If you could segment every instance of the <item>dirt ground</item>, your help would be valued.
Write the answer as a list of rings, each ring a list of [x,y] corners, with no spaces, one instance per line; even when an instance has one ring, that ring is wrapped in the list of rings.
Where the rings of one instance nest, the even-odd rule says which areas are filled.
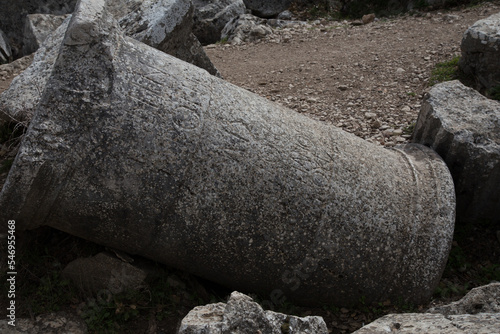
[[[239,45],[218,44],[205,47],[207,53],[223,76],[228,81],[318,120],[333,124],[379,145],[391,146],[409,141],[411,125],[417,120],[422,96],[429,87],[428,82],[431,71],[437,63],[447,61],[460,54],[460,43],[463,33],[471,24],[500,10],[500,1],[474,7],[421,13],[381,19],[366,25],[352,25],[350,21],[320,21],[288,29],[277,30],[274,35],[258,42]],[[459,270],[447,269],[440,285],[441,294],[436,296],[430,305],[456,299],[467,290],[484,283],[487,278],[478,281],[482,268],[496,268],[500,255],[500,244],[494,227],[460,227],[456,238],[452,258],[458,262]],[[331,333],[349,333],[387,313],[407,311],[424,311],[429,305],[416,305],[407,310],[404,305],[383,304],[375,307],[369,306],[352,309],[329,307],[310,309],[295,307],[284,311],[300,315],[318,315],[323,316]],[[123,331],[129,333],[174,333],[178,323],[187,312],[187,306],[166,321],[151,325],[150,317],[139,317],[134,323],[133,327]],[[57,232],[50,242],[62,250],[48,248],[48,252],[63,265],[79,254],[83,244]],[[6,70],[3,65],[0,69],[0,92],[6,89],[18,71]],[[65,310],[72,313],[81,299],[66,305]],[[3,146],[0,156],[0,163],[10,152]],[[0,176],[0,188],[7,175],[4,171]],[[39,242],[48,238],[45,231]],[[67,249],[62,247],[67,242]]]
[[[206,49],[207,54],[226,80],[314,118],[340,127],[370,141],[388,146],[407,141],[408,137],[404,130],[417,120],[422,94],[427,90],[430,73],[437,63],[450,60],[460,54],[460,44],[462,36],[466,29],[477,20],[499,11],[498,2],[471,8],[430,12],[391,18],[384,18],[367,25],[354,26],[348,21],[327,22],[277,31],[277,39],[235,46],[226,44],[209,45]]]

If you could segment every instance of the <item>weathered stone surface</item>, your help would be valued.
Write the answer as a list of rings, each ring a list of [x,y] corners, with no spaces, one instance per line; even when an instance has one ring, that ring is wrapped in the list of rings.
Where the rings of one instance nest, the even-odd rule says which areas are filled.
[[[465,31],[461,44],[462,55],[459,64],[460,69],[468,76],[472,76],[475,80],[476,84],[475,88],[483,92],[495,86],[500,86],[500,12],[485,19],[479,20]]]
[[[237,289],[268,294],[272,301],[288,299],[301,304],[354,304],[364,297],[367,302],[407,297],[409,302],[420,303],[427,300],[438,282],[447,258],[454,226],[454,193],[452,180],[444,163],[433,151],[420,145],[407,145],[391,150],[383,149],[345,132],[299,114],[226,82],[202,70],[123,35],[100,0],[82,0],[72,19],[48,84],[0,195],[0,219],[15,219],[18,230],[48,225],[110,247],[145,256]]]
[[[63,271],[63,276],[72,280],[79,289],[90,294],[96,294],[102,291],[108,291],[112,294],[116,294],[124,291],[128,289],[132,289],[137,290],[144,286],[144,281],[147,275],[145,271],[136,267],[129,263],[125,262],[110,254],[106,253],[100,253],[95,256],[88,258],[78,258],[67,265]]]
[[[27,55],[32,53],[36,51],[42,45],[46,38],[56,30],[63,22],[69,15],[34,14],[29,14],[31,15],[27,15],[24,30],[23,53]]]
[[[31,65],[35,54],[32,54],[27,56],[17,59],[10,63],[6,64],[0,65],[0,80],[5,80],[8,78],[19,75],[22,72]],[[0,114],[0,119],[2,118]]]
[[[8,62],[12,61],[12,53],[11,48],[8,42],[8,38],[2,30],[0,30],[0,64],[8,63]]]
[[[185,61],[190,62],[205,69],[215,75],[220,75],[206,55],[201,45],[191,32],[192,24],[192,7],[189,2],[184,0],[178,1],[163,0],[157,1],[144,1],[108,0],[107,4],[110,12],[117,16],[129,13],[119,21],[126,34],[136,39]],[[8,90],[0,94],[0,118],[7,120],[13,119],[17,121],[29,122],[44,90],[46,82],[52,70],[55,61],[70,18],[67,18],[52,35],[47,38],[43,46],[37,53],[31,66],[19,76],[15,78]]]
[[[193,16],[194,8],[190,0],[151,0],[147,1],[139,1],[139,6],[135,6],[134,10],[118,20],[127,35],[135,39],[178,58],[205,69],[210,73],[214,75],[219,75],[217,70],[209,59],[198,40],[192,32],[193,26]],[[118,0],[122,2],[125,0]]]
[[[254,302],[250,297],[238,292],[233,292],[228,300],[227,304],[222,303],[212,304],[197,307],[190,311],[182,321],[177,334],[229,334],[233,333],[246,334],[264,333],[271,334],[279,334],[283,333],[296,334],[327,334],[328,330],[322,317],[314,316],[309,316],[302,318],[269,311],[264,311],[260,305]]]
[[[255,16],[251,14],[244,14],[235,18],[229,22],[223,29],[221,37],[228,42],[235,45],[239,44],[243,42],[252,42],[261,39],[267,35],[272,34],[272,29],[265,24],[266,20]]]
[[[437,313],[445,315],[473,314],[482,313],[500,313],[500,283],[493,283],[472,289],[468,294],[458,301],[447,305],[435,307],[428,310],[428,313]]]
[[[0,15],[0,29],[3,30],[12,41],[11,46],[15,47],[14,54],[15,58],[23,56],[22,52],[23,34],[23,30],[27,13],[28,14],[33,14],[38,13],[45,14],[62,15],[72,13],[76,4],[77,0],[17,0],[13,1],[3,1],[1,6]]]
[[[500,223],[500,193],[497,188],[500,183],[500,102],[487,99],[476,91],[463,85],[458,81],[452,81],[435,85],[425,97],[415,128],[412,141],[432,147],[444,159],[454,179],[457,199],[457,221],[468,221],[487,220],[493,222]]]
[[[292,0],[276,0],[272,1],[260,0],[243,0],[246,7],[252,11],[252,14],[256,15],[260,17],[267,18],[276,16],[280,13],[288,9],[292,3]]]
[[[397,332],[398,333],[418,333],[435,334],[476,333],[481,334],[500,333],[500,283],[491,283],[491,284],[473,289],[459,301],[450,304],[429,309],[427,313],[413,314],[391,314],[383,317],[365,326],[352,334],[372,334]]]
[[[245,13],[246,8],[242,0],[219,0],[215,1],[205,0],[194,0],[193,3],[195,8],[194,17],[194,23],[193,32],[202,44],[206,45],[217,42],[221,40],[221,33],[227,23],[234,18]]]
[[[54,313],[39,315],[35,318],[35,320],[23,318],[15,318],[15,327],[8,324],[8,320],[0,320],[0,332],[3,334],[69,334],[67,333],[76,334],[87,334],[87,326],[81,318],[64,312],[57,312],[59,313]]]
[[[354,332],[353,334],[384,334],[394,332],[404,334],[424,333],[429,334],[466,334],[470,333],[479,334],[485,334],[498,333],[500,330],[500,314],[481,313],[474,315],[453,315],[447,316],[439,314],[419,313],[409,313],[407,314],[393,314],[387,315]]]
[[[47,80],[51,73],[59,51],[60,46],[70,19],[69,16],[56,30],[53,34],[49,35],[42,46],[35,54],[32,64],[24,71],[13,80],[9,88],[0,95],[0,118],[7,120],[12,120],[29,123],[39,102],[46,85]]]

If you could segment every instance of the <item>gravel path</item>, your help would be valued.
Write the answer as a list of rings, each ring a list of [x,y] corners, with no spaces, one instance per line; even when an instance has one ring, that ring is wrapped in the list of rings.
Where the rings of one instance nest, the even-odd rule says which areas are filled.
[[[354,26],[349,22],[318,22],[286,29],[274,30],[274,34],[261,41],[239,45],[218,44],[207,46],[206,51],[226,80],[314,118],[342,128],[372,142],[388,146],[408,141],[408,127],[416,121],[420,107],[421,97],[428,87],[428,81],[432,70],[437,63],[450,60],[459,53],[462,35],[468,27],[476,21],[499,11],[499,1],[468,9],[424,13],[419,15],[382,19],[366,25]]]

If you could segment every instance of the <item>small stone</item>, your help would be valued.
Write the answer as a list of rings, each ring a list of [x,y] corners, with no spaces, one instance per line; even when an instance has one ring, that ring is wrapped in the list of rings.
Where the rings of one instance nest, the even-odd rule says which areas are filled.
[[[367,112],[364,114],[365,118],[371,119],[376,118],[377,115],[375,113],[369,112]]]
[[[396,74],[399,75],[401,75],[405,73],[406,71],[402,68],[397,68],[396,70]]]
[[[364,25],[371,23],[375,20],[375,14],[371,13],[372,14],[367,14],[362,17],[362,21]]]
[[[404,106],[401,110],[404,112],[410,112],[411,110],[412,109],[408,106]]]
[[[338,89],[342,91],[346,91],[348,88],[348,86],[346,85],[340,85],[339,84]]]

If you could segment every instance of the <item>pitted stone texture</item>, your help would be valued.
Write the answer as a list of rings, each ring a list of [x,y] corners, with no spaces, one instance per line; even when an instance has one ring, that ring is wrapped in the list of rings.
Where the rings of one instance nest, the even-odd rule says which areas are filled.
[[[36,53],[30,66],[14,79],[9,88],[0,95],[0,118],[8,121],[12,120],[29,123],[29,121],[32,117],[43,93],[47,80],[50,75],[59,52],[60,47],[70,19],[69,16],[55,31],[46,38],[42,46]]]
[[[356,304],[362,297],[368,302],[406,297],[415,304],[427,301],[438,282],[449,252],[454,226],[454,193],[452,180],[444,163],[432,150],[420,145],[408,145],[389,150],[371,144],[355,136],[287,109],[211,75],[205,71],[123,35],[99,0],[82,0],[68,30],[49,83],[0,195],[0,219],[15,219],[19,230],[47,225],[127,253],[145,256],[236,289],[277,295],[300,304]]]
[[[433,334],[467,334],[471,333],[478,334],[488,334],[500,332],[500,314],[483,313],[472,315],[467,314],[461,315],[453,315],[447,316],[439,314],[419,313],[410,313],[406,314],[393,314],[387,315],[354,332],[353,334],[385,334],[389,333],[408,334],[420,333]]]
[[[433,87],[425,98],[416,124],[412,141],[429,146],[435,150],[445,161],[454,179],[457,198],[457,221],[469,221],[486,220],[500,224],[500,194],[498,187],[500,180],[500,102],[487,99],[476,91],[463,85],[458,80],[439,84]]]
[[[493,87],[500,86],[500,12],[485,19],[479,20],[465,31],[461,44],[462,55],[460,59],[459,66],[465,74],[474,77],[476,84],[475,88],[483,92]]]
[[[458,301],[447,305],[435,307],[428,310],[428,313],[438,313],[446,315],[471,314],[484,313],[500,313],[500,283],[493,283],[472,289],[468,294]]]
[[[3,334],[69,334],[67,333],[76,334],[87,334],[87,326],[81,318],[64,312],[59,312],[57,313],[44,314],[36,316],[35,320],[22,318],[17,318],[15,322],[15,327],[8,324],[8,320],[0,320],[0,332]]]
[[[192,8],[188,1],[170,1],[108,0],[107,4],[110,12],[116,17],[129,13],[119,21],[127,34],[160,50],[203,68],[215,75],[220,75],[206,55],[201,45],[191,32],[192,22]],[[40,49],[36,53],[33,63],[27,70],[13,80],[9,89],[0,95],[0,118],[7,120],[12,120],[29,123],[38,104],[55,61],[70,18],[67,18],[54,33],[48,36]]]
[[[211,62],[202,47],[196,36],[192,33],[193,25],[193,16],[194,8],[190,0],[145,0],[139,2],[139,6],[119,20],[121,26],[127,35],[150,46],[205,69],[210,73],[214,75],[219,75],[217,70]]]
[[[246,8],[242,0],[218,0],[214,1],[206,0],[194,0],[193,4],[195,8],[194,17],[194,23],[193,32],[201,43],[205,45],[217,42],[221,40],[221,33],[227,23],[234,18],[245,13]]]
[[[289,8],[293,1],[291,0],[276,0],[272,1],[264,0],[243,0],[246,7],[251,10],[254,15],[265,18],[273,17],[286,10]]]
[[[24,29],[23,54],[30,54],[38,50],[48,36],[52,34],[63,22],[69,15],[34,14],[27,15]]]
[[[265,333],[270,334],[280,334],[285,332],[291,334],[327,334],[328,330],[322,317],[314,316],[309,316],[302,318],[269,311],[264,311],[260,305],[254,302],[250,297],[238,292],[233,292],[228,300],[227,304],[222,303],[212,304],[197,307],[190,311],[182,321],[177,334],[230,334],[234,333],[245,334]]]
[[[144,271],[107,253],[100,253],[95,256],[90,258],[80,258],[73,261],[66,266],[62,273],[64,277],[71,279],[79,289],[87,293],[95,295],[102,291],[107,291],[112,294],[117,294],[128,289],[137,290],[144,286],[147,273]]]

